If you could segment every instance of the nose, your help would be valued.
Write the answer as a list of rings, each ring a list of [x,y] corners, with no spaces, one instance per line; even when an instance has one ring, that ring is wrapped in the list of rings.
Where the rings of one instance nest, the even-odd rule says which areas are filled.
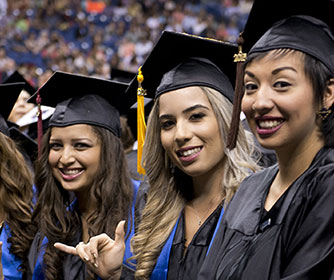
[[[180,146],[182,145],[191,139],[192,135],[191,131],[186,123],[182,122],[178,122],[176,125],[176,129],[174,139],[176,143]]]
[[[259,88],[254,96],[254,101],[252,105],[252,110],[259,113],[260,114],[264,114],[270,111],[271,111],[274,106],[274,101],[273,103],[272,95],[270,87],[261,86]]]
[[[75,162],[74,152],[72,148],[70,147],[64,147],[61,152],[59,160],[59,163],[64,166],[68,166]]]

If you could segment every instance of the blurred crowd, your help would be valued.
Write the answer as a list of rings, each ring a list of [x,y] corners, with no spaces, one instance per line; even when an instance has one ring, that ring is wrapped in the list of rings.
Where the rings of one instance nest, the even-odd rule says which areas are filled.
[[[162,30],[170,30],[189,33],[197,35],[235,42],[246,21],[253,0],[213,0],[209,1],[201,0],[55,0],[20,0],[16,1],[0,0],[0,81],[15,70],[19,70],[33,86],[38,87],[49,77],[52,72],[57,70],[109,78],[111,68],[116,68],[128,71],[135,72],[149,53]]]

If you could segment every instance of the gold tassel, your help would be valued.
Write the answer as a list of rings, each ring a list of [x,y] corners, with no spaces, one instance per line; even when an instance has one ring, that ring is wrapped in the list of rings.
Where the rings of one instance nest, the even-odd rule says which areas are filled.
[[[140,174],[145,175],[145,171],[142,165],[142,154],[146,131],[145,115],[144,102],[144,96],[146,95],[146,91],[142,88],[142,83],[144,79],[141,69],[139,66],[137,78],[138,83],[137,96],[137,139],[138,143],[137,156],[137,172]]]
[[[241,108],[241,104],[243,95],[243,64],[245,61],[247,56],[245,52],[244,54],[242,51],[243,38],[240,34],[238,41],[238,54],[234,54],[234,62],[237,63],[236,72],[235,91],[233,103],[233,109],[231,122],[227,140],[227,148],[231,150],[235,148],[237,140],[239,128]]]

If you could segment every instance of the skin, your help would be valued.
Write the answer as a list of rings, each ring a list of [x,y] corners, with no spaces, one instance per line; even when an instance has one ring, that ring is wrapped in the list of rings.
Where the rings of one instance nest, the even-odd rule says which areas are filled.
[[[161,142],[163,147],[174,164],[183,172],[192,177],[193,181],[193,199],[186,204],[185,211],[186,230],[185,234],[186,240],[186,246],[190,243],[199,227],[199,222],[203,223],[219,204],[222,199],[221,194],[221,183],[223,171],[223,165],[224,153],[219,126],[211,105],[207,97],[199,87],[187,87],[163,94],[159,99],[159,118],[161,129]],[[182,153],[196,149],[191,155],[186,156]]]
[[[269,210],[289,186],[308,168],[317,152],[324,146],[324,139],[320,131],[320,121],[315,114],[320,108],[316,103],[312,86],[304,71],[304,64],[299,52],[295,52],[276,59],[269,56],[256,60],[247,65],[244,78],[245,92],[242,102],[242,109],[246,116],[250,127],[259,142],[263,147],[275,150],[279,166],[279,171],[271,187],[264,207]],[[328,108],[333,104],[334,88],[331,84],[326,91],[323,105]]]
[[[159,101],[159,114],[161,129],[161,141],[164,148],[175,165],[188,175],[192,177],[193,181],[193,198],[185,207],[186,232],[185,235],[187,240],[186,245],[188,245],[199,228],[197,214],[202,214],[201,218],[203,222],[214,210],[222,200],[221,191],[221,184],[223,173],[223,166],[224,152],[222,146],[222,142],[217,120],[215,116],[210,103],[205,95],[199,87],[189,87],[169,92],[160,96]],[[121,265],[125,247],[124,242],[124,229],[120,223],[116,230],[114,241],[104,234],[91,238],[87,244],[81,243],[74,247],[59,243],[54,244],[56,248],[70,254],[77,255],[89,265],[93,270],[97,274],[104,279],[119,279],[121,272]],[[185,148],[187,149],[190,147],[195,147],[200,149],[195,156],[188,158],[180,156],[180,151]]]
[[[8,120],[12,122],[16,122],[27,113],[32,109],[34,108],[34,104],[30,103],[29,103],[26,101],[30,98],[30,94],[24,90],[22,90],[8,118]]]
[[[87,241],[89,239],[87,226],[86,222],[86,218],[94,207],[94,203],[90,199],[89,191],[95,176],[98,170],[101,150],[101,145],[98,137],[94,132],[90,125],[82,124],[79,124],[66,127],[53,127],[51,133],[49,143],[50,147],[49,158],[49,162],[54,176],[61,184],[64,189],[68,191],[73,191],[78,199],[79,207],[82,215],[83,231],[83,240]]]

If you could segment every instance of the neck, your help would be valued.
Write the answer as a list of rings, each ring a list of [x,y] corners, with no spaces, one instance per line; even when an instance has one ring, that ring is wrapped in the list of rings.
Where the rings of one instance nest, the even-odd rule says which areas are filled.
[[[289,185],[297,178],[306,170],[308,169],[314,158],[318,152],[324,145],[323,141],[313,141],[307,144],[301,144],[296,147],[288,149],[290,151],[276,151],[279,169],[279,175],[282,185]]]
[[[201,176],[195,177],[192,178],[193,184],[193,201],[196,201],[196,204],[200,204],[204,203],[205,204],[209,201],[216,197],[220,202],[222,199],[222,188],[223,172],[223,168],[222,167],[218,168],[215,168],[213,171]]]

